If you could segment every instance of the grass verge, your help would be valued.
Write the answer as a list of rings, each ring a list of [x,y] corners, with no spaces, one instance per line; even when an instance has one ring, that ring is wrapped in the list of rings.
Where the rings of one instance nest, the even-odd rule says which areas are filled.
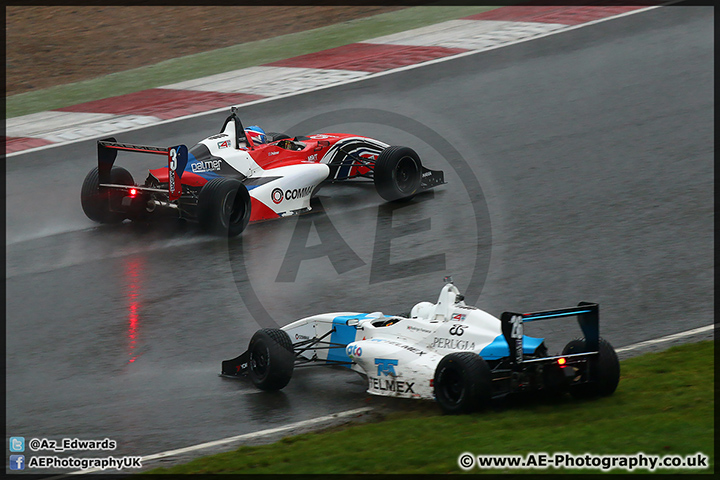
[[[125,94],[238,69],[250,67],[340,46],[355,42],[455,19],[496,8],[488,6],[418,6],[397,11],[349,21],[320,28],[242,44],[165,61],[154,65],[112,74],[90,80],[17,95],[6,98],[6,118],[10,118]]]
[[[597,400],[578,401],[568,397],[552,402],[527,402],[500,410],[493,410],[468,416],[442,416],[435,410],[410,407],[408,412],[390,414],[381,422],[288,437],[274,444],[240,448],[234,451],[206,457],[175,467],[155,469],[145,473],[193,474],[204,473],[312,473],[462,473],[456,462],[460,453],[469,452],[475,455],[525,455],[531,452],[630,455],[642,452],[647,455],[691,455],[701,452],[709,457],[709,468],[700,470],[659,470],[663,473],[714,473],[714,345],[711,340],[677,347],[623,361],[620,383],[615,395]],[[476,468],[471,473],[598,473],[598,470],[557,469],[541,470],[480,470]],[[636,473],[649,473],[640,468]],[[627,473],[616,469],[613,473]]]

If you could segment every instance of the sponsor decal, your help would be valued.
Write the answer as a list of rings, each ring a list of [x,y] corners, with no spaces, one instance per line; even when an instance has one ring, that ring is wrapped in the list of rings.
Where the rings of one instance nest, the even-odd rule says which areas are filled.
[[[312,194],[314,187],[313,185],[301,188],[288,190],[283,191],[279,188],[274,189],[271,194],[272,201],[276,204],[280,204],[283,200],[287,200],[287,201],[299,199],[306,197]]]
[[[285,200],[293,200],[306,197],[311,194],[313,190],[313,186],[309,186],[299,189],[286,190],[284,196]]]
[[[397,345],[406,350],[410,351],[410,352],[418,355],[419,357],[428,352],[426,352],[418,348],[414,347],[410,345],[402,344],[397,344]]]
[[[460,322],[465,320],[466,316],[466,314],[461,314],[457,313],[452,315],[452,321],[458,321]]]
[[[397,346],[406,350],[419,356],[421,356],[427,352],[423,351],[423,350],[411,345],[403,343],[392,341],[388,341],[386,342],[396,346]]]
[[[221,168],[221,160],[209,160],[207,161],[199,161],[191,164],[191,169],[193,173],[199,173],[211,171],[219,171]]]
[[[221,142],[218,142],[218,148],[222,149],[224,148],[228,148],[230,147],[232,143],[230,139]]]
[[[170,159],[169,164],[169,173],[168,177],[169,181],[169,189],[170,193],[175,192],[175,174],[177,167],[177,152],[175,148],[172,148],[169,152]]]
[[[466,326],[465,326],[457,324],[453,325],[449,330],[449,335],[462,336],[464,333],[464,329],[468,327]]]
[[[456,350],[475,350],[475,343],[471,341],[464,340],[460,340],[438,337],[434,337],[433,342],[430,346],[432,348],[438,348]]]
[[[317,154],[313,154],[309,156],[308,156],[307,160],[310,161],[316,161],[317,159]]]
[[[378,371],[377,375],[379,376],[383,373],[385,376],[392,375],[393,377],[397,375],[396,374],[394,367],[398,365],[398,360],[376,358],[375,363],[378,367]]]
[[[296,334],[295,337],[296,340],[308,340],[311,338],[305,335],[300,334]]]
[[[346,348],[346,352],[349,357],[361,357],[362,355],[362,348],[358,346],[356,346],[348,345]]]
[[[432,333],[432,330],[427,329],[419,327],[413,326],[414,325],[409,325],[408,324],[407,329],[413,331],[417,331],[425,333]]]
[[[369,379],[370,387],[372,389],[382,391],[388,391],[403,394],[415,393],[413,387],[415,382],[408,382],[392,379],[374,378],[375,377]]]
[[[423,178],[428,177],[432,175],[432,173],[433,172],[429,171],[422,174],[422,176]]]
[[[370,341],[376,342],[380,342],[390,344],[399,347],[416,354],[419,356],[421,356],[427,352],[413,346],[406,344],[385,339],[371,339]]]
[[[333,138],[338,138],[337,136],[322,134],[315,134],[317,135],[312,135],[308,137],[312,139],[319,140]]]
[[[276,188],[272,191],[271,196],[271,198],[274,204],[279,204],[282,202],[284,196],[283,192],[280,188]]]
[[[268,156],[278,155],[281,152],[277,151],[272,151],[267,153]]]
[[[512,339],[515,339],[515,355],[519,362],[521,362],[523,357],[522,341],[523,333],[523,321],[522,316],[516,315],[511,318],[512,329],[510,335]]]

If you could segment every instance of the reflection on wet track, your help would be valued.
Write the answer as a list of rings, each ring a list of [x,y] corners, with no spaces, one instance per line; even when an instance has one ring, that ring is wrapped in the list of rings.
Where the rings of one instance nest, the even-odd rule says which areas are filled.
[[[128,328],[127,332],[128,340],[128,350],[129,358],[128,363],[133,363],[139,355],[137,347],[137,340],[139,335],[140,301],[141,282],[142,264],[141,259],[134,259],[126,265],[125,276],[127,283],[126,289],[128,302]]]

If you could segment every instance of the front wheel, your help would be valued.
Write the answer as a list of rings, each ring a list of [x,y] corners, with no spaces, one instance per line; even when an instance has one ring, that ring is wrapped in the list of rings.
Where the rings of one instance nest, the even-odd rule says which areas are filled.
[[[611,395],[616,389],[619,382],[620,374],[620,365],[616,352],[609,342],[601,338],[599,341],[599,348],[598,355],[589,359],[588,372],[589,378],[583,379],[587,382],[572,386],[569,391],[576,398],[590,398]],[[587,351],[585,339],[581,338],[570,341],[563,350],[562,355],[568,355],[576,353],[582,353]]]
[[[235,179],[219,177],[210,180],[202,188],[198,195],[197,218],[203,230],[214,234],[231,237],[239,235],[248,225],[251,212],[251,202],[248,190],[241,182]]]
[[[422,165],[419,157],[415,151],[407,147],[397,146],[391,146],[382,151],[375,162],[373,177],[376,189],[380,196],[388,201],[409,200],[419,191],[422,177]]]
[[[288,384],[292,376],[294,365],[294,354],[291,340],[287,333],[280,329],[263,329],[256,332],[252,338],[248,349],[249,355],[249,375],[252,381],[258,388],[268,391],[280,390]]]
[[[433,382],[436,399],[445,414],[460,414],[471,413],[485,407],[490,403],[492,383],[491,372],[485,360],[477,354],[472,352],[455,352],[447,355],[440,360],[435,372]]]

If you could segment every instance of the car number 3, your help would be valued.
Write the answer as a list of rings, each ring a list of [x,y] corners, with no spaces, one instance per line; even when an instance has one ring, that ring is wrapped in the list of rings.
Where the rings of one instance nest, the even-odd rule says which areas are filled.
[[[175,171],[177,167],[177,153],[176,149],[172,148],[169,153],[170,155],[170,161],[169,166],[171,171]]]

